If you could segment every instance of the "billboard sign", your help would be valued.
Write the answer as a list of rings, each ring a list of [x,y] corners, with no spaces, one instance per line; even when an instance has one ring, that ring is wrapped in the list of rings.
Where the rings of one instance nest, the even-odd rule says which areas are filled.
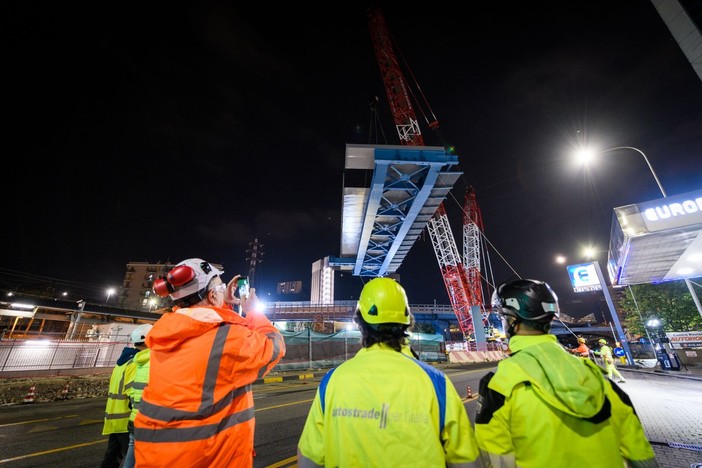
[[[574,292],[578,293],[581,292],[598,291],[603,289],[602,285],[600,282],[594,262],[581,264],[572,265],[566,266]]]
[[[696,348],[702,348],[702,331],[690,331],[688,332],[666,332],[666,336],[669,340],[670,345],[675,349]]]
[[[637,205],[642,216],[645,226],[649,232],[655,232],[702,224],[702,191],[695,191],[643,203]]]

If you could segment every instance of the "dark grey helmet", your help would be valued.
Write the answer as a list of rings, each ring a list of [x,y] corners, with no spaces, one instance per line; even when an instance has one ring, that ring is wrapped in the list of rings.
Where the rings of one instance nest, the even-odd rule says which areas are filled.
[[[559,309],[557,296],[547,283],[541,281],[528,279],[519,279],[501,284],[494,292],[492,298],[492,303],[501,314],[525,320],[540,322],[550,322],[553,318],[558,316]]]

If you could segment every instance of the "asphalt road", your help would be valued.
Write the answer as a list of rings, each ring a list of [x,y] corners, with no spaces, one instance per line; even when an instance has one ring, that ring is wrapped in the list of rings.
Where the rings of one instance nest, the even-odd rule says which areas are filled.
[[[108,437],[101,435],[105,401],[103,397],[78,400],[0,406],[0,464],[18,468],[52,467],[56,468],[99,467]],[[321,377],[306,380],[294,380],[254,385],[254,394],[256,411],[255,468],[279,468],[296,466],[296,452],[297,442]],[[628,372],[625,390],[629,389],[650,441],[675,441],[689,443],[699,443],[697,438],[683,439],[669,432],[670,426],[680,425],[691,426],[681,433],[698,431],[699,425],[693,417],[689,422],[684,416],[695,409],[666,410],[661,404],[687,400],[694,408],[697,395],[702,394],[702,380],[681,380],[665,376]],[[494,366],[485,365],[480,367],[451,367],[443,368],[464,400],[469,419],[474,420],[479,379]],[[696,462],[696,452],[666,448],[658,445],[654,446],[662,466],[670,467],[689,466],[688,458]],[[469,386],[473,397],[466,398]]]
[[[47,467],[58,468],[95,467],[99,465],[106,446],[107,437],[101,435],[105,401],[104,397],[76,400],[0,406],[0,463],[14,468]],[[254,466],[258,468],[295,466],[295,459],[297,443],[320,378],[307,380],[290,380],[253,386],[256,410],[255,461]],[[472,418],[475,412],[478,382],[488,368],[464,368],[446,369],[461,396],[466,396],[469,385],[474,397],[465,400],[468,413]]]

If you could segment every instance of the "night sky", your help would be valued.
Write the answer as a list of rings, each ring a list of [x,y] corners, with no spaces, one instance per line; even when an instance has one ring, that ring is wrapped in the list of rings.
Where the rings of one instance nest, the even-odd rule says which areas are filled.
[[[10,288],[25,277],[44,277],[97,291],[121,284],[128,262],[176,262],[193,256],[224,264],[226,277],[247,271],[246,250],[255,237],[265,245],[255,282],[261,296],[266,297],[279,281],[302,280],[308,294],[312,262],[327,256],[339,256],[345,144],[399,144],[373,52],[363,3],[344,2],[319,8],[301,4],[242,6],[235,2],[193,2],[189,8],[166,3],[67,3],[18,1],[3,7],[4,147],[2,288]],[[388,26],[439,123],[438,133],[423,127],[426,145],[454,146],[464,174],[445,203],[461,249],[461,208],[467,186],[475,187],[489,246],[489,281],[499,283],[514,274],[549,281],[561,298],[564,311],[576,315],[591,311],[570,288],[565,267],[554,263],[555,254],[567,255],[569,263],[583,263],[582,246],[595,243],[604,270],[613,207],[662,198],[644,159],[631,149],[607,153],[599,166],[586,170],[574,165],[572,151],[576,144],[638,147],[648,157],[669,196],[702,188],[702,83],[650,1],[618,1],[427,3],[411,10],[399,3],[381,6]],[[412,303],[449,303],[429,237],[425,230],[398,271]],[[356,299],[363,280],[346,274],[337,277],[337,299]],[[380,97],[379,115],[385,140],[370,135],[370,100]]]

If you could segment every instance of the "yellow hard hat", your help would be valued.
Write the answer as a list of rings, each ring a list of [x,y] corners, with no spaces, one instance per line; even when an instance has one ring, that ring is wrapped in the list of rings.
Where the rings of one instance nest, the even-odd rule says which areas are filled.
[[[586,341],[586,339],[582,337],[580,337],[576,340],[580,343],[585,343]]]
[[[598,343],[605,344],[608,342],[604,339],[602,338],[598,340]]]
[[[375,278],[367,283],[364,287],[360,295],[357,306],[364,321],[370,324],[376,324],[393,323],[409,325],[411,320],[409,307],[407,297],[404,289],[399,283],[390,278]]]

